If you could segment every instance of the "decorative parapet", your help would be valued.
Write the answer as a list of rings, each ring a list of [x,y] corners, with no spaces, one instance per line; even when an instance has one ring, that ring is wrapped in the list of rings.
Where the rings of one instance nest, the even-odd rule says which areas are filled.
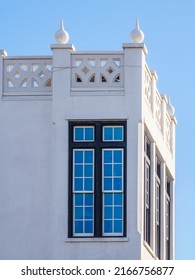
[[[150,109],[152,109],[152,75],[148,67],[147,66],[146,64],[145,66],[145,99]]]
[[[5,95],[9,95],[9,93],[23,93],[23,94],[31,92],[48,92],[52,91],[52,61],[51,57],[42,58],[36,57],[28,57],[24,58],[14,57],[4,58],[3,70],[3,91]]]
[[[72,88],[82,88],[89,89],[93,88],[108,89],[115,90],[124,87],[124,55],[121,51],[116,53],[106,52],[108,53],[102,52],[94,53],[76,53],[72,54]]]
[[[154,71],[150,71],[147,65],[145,65],[145,75],[144,82],[145,80],[144,88],[145,102],[147,110],[149,111],[151,115],[154,120],[156,125],[162,134],[165,143],[169,150],[173,153],[174,149],[174,131],[173,126],[176,122],[176,120],[174,116],[174,109],[170,103],[165,95],[161,95],[158,90],[156,86],[156,82],[158,78],[155,72]]]

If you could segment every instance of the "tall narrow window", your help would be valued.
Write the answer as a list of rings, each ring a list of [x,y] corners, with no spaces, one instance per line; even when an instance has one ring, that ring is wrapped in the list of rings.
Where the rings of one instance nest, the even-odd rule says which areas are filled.
[[[151,228],[151,184],[151,174],[150,176],[151,170],[151,144],[147,136],[145,134],[145,157],[144,184],[144,239],[150,246],[151,244],[151,232],[150,234]]]
[[[160,256],[161,252],[160,253],[161,245],[161,233],[160,235],[161,227],[161,165],[159,160],[156,156],[156,187],[155,194],[156,192],[155,207],[156,211],[155,212],[155,232],[156,240],[155,238],[156,248],[156,255],[160,260]]]
[[[166,259],[169,260],[170,260],[171,257],[170,246],[171,233],[170,228],[171,221],[170,223],[171,202],[170,186],[171,184],[169,179],[167,177],[166,179],[166,198],[165,217],[165,221],[166,230],[165,228],[166,235],[165,233],[166,251]]]
[[[126,135],[126,122],[70,122],[69,131],[70,135],[69,168],[69,182],[70,186],[69,191],[69,237],[88,237],[121,236],[125,236],[125,179]]]

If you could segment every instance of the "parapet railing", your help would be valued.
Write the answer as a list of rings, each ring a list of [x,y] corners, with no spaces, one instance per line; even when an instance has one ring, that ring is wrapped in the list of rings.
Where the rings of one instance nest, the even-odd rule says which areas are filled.
[[[14,93],[19,94],[17,93],[32,92],[48,92],[52,91],[52,57],[26,57],[28,58],[20,57],[10,57],[8,58],[4,58],[3,63],[3,89],[4,95]]]
[[[120,89],[124,87],[124,53],[122,52],[77,52],[72,54],[72,89],[86,89],[90,90],[91,89],[97,89],[104,90],[102,89],[116,90]]]
[[[145,96],[145,100],[146,106],[149,110],[158,128],[162,134],[164,140],[167,146],[172,153],[174,149],[173,144],[173,136],[174,138],[172,126],[173,121],[171,116],[168,113],[166,108],[168,103],[167,99],[165,95],[161,95],[156,87],[156,83],[157,79],[156,73],[154,71],[150,71],[147,65],[145,65]]]

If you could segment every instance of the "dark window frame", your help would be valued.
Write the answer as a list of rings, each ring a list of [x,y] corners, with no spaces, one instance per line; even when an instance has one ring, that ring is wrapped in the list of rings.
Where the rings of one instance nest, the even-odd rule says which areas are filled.
[[[171,181],[166,175],[166,188],[165,199],[166,203],[164,204],[166,205],[165,212],[166,217],[165,218],[165,230],[166,234],[165,234],[166,252],[166,260],[170,260],[171,258]],[[167,215],[167,213],[168,214],[168,218]],[[168,226],[168,230],[167,228]],[[168,213],[167,212],[168,210]]]
[[[73,149],[94,149],[95,160],[94,173],[94,182],[95,180],[94,189],[94,235],[89,238],[100,238],[108,237],[117,238],[126,236],[126,194],[127,174],[126,170],[127,166],[126,161],[127,163],[127,131],[126,127],[127,125],[126,121],[69,121],[69,174],[68,209],[68,238],[83,238],[90,237],[85,235],[79,236],[74,236],[73,231],[73,193],[72,189],[73,167]],[[123,195],[123,235],[103,235],[103,219],[102,215],[103,211],[102,184],[102,150],[108,148],[112,149],[123,148],[123,164],[124,162],[123,171],[124,184]],[[74,142],[74,126],[94,126],[94,138],[95,138],[93,142]],[[103,126],[123,126],[123,141],[103,141]]]
[[[162,243],[161,236],[161,163],[157,155],[156,157],[156,163],[155,182],[155,252],[158,259],[161,259],[161,241]],[[157,197],[158,199],[159,205],[159,210],[158,208],[159,213],[157,213]],[[157,190],[159,190],[159,196],[158,198],[157,196]]]
[[[151,143],[147,135],[145,133],[144,140],[144,239],[147,243],[150,247],[151,245],[151,218],[152,214],[151,201]],[[149,183],[148,190],[145,188],[147,188],[146,183],[147,185],[147,167],[149,170]],[[149,199],[149,203],[147,204],[146,198],[147,194],[148,191]]]

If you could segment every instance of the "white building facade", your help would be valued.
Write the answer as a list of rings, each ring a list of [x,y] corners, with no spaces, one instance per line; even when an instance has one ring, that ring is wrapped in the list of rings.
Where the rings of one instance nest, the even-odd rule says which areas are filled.
[[[51,45],[52,56],[44,57],[10,57],[2,50],[0,56],[0,231],[0,259],[174,259],[174,191],[175,169],[175,124],[174,109],[166,96],[159,93],[156,86],[157,74],[149,69],[146,62],[147,49],[143,42],[143,35],[138,24],[131,34],[132,43],[123,44],[123,51],[81,52],[75,51],[74,46],[67,43],[68,35],[62,26],[56,34],[57,44]]]

